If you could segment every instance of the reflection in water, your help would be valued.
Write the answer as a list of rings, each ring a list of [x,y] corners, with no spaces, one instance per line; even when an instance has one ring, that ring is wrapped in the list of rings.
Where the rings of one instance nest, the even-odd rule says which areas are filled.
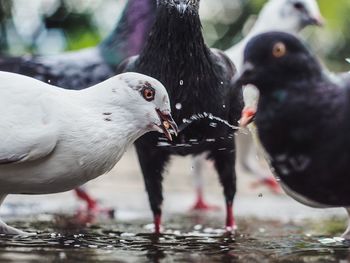
[[[348,262],[349,254],[349,245],[342,242],[335,242],[328,244],[323,244],[319,241],[321,237],[305,235],[302,226],[287,225],[277,222],[258,222],[254,219],[239,221],[241,228],[235,236],[229,235],[217,228],[220,224],[209,217],[198,221],[198,216],[187,218],[176,216],[167,222],[167,228],[162,235],[157,236],[150,233],[145,233],[145,221],[139,221],[124,223],[111,223],[82,226],[73,224],[70,218],[59,216],[53,221],[37,221],[29,223],[15,222],[16,227],[30,231],[39,231],[38,235],[30,237],[0,237],[0,262],[46,262],[51,261],[80,262],[95,262],[99,261],[108,262],[340,262]]]

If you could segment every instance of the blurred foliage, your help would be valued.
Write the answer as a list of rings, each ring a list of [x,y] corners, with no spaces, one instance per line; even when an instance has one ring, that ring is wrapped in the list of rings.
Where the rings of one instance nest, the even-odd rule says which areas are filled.
[[[6,53],[18,55],[26,53],[44,54],[61,52],[65,50],[77,50],[82,48],[96,45],[112,30],[112,26],[117,22],[120,13],[126,0],[37,0],[33,1],[23,0],[0,0],[0,53]],[[332,70],[343,71],[350,68],[344,59],[350,57],[350,0],[318,0],[323,15],[327,21],[326,27],[322,29],[307,29],[302,33],[316,54],[321,57]],[[237,42],[243,37],[242,29],[246,27],[246,22],[254,19],[266,0],[203,0],[201,9],[206,7],[209,11],[202,16],[206,39],[209,44],[220,49],[225,49]],[[27,8],[38,9],[31,17],[23,15]],[[213,5],[220,6],[220,10],[214,15],[210,15]],[[30,28],[27,24],[35,19],[39,20]],[[19,10],[22,5],[26,5],[23,11]],[[35,5],[31,3],[42,3]]]

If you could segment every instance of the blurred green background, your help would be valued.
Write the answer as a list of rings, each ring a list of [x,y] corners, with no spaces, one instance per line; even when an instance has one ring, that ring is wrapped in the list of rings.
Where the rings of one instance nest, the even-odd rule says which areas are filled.
[[[118,20],[126,0],[0,0],[0,54],[22,55],[30,53],[37,54],[54,54],[69,50],[75,50],[96,45],[111,32]],[[350,67],[344,60],[350,56],[350,0],[318,0],[321,11],[327,22],[325,28],[309,28],[303,31],[303,36],[317,55],[334,71],[348,71]],[[201,7],[201,15],[204,28],[204,32],[208,45],[222,49],[226,49],[241,39],[256,17],[266,0],[202,0]]]

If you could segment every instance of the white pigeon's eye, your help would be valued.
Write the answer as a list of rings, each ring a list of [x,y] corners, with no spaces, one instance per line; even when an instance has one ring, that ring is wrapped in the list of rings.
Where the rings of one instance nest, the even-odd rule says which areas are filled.
[[[153,101],[155,97],[155,91],[153,87],[144,87],[141,92],[141,93],[143,97],[146,101]]]
[[[273,46],[272,53],[274,57],[278,58],[282,57],[286,54],[287,50],[287,49],[284,43],[280,42],[277,43]]]
[[[303,3],[299,2],[297,2],[293,4],[294,8],[300,11],[303,10],[305,9],[303,8],[305,8]]]

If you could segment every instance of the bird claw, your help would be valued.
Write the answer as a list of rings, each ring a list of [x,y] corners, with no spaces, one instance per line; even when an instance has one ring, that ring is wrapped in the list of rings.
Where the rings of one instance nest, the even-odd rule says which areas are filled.
[[[220,207],[215,205],[211,205],[206,202],[202,199],[197,199],[196,203],[192,206],[191,211],[216,211],[220,210]]]
[[[107,208],[101,207],[96,203],[93,207],[89,207],[86,209],[79,209],[76,214],[80,216],[87,216],[92,218],[96,218],[101,216],[106,217],[109,219],[114,219],[115,209],[111,208]]]
[[[272,177],[268,177],[266,178],[260,179],[259,181],[252,183],[251,187],[254,189],[262,185],[263,186],[267,187],[272,193],[277,194],[282,194],[282,190],[280,186],[276,180],[276,179]]]

